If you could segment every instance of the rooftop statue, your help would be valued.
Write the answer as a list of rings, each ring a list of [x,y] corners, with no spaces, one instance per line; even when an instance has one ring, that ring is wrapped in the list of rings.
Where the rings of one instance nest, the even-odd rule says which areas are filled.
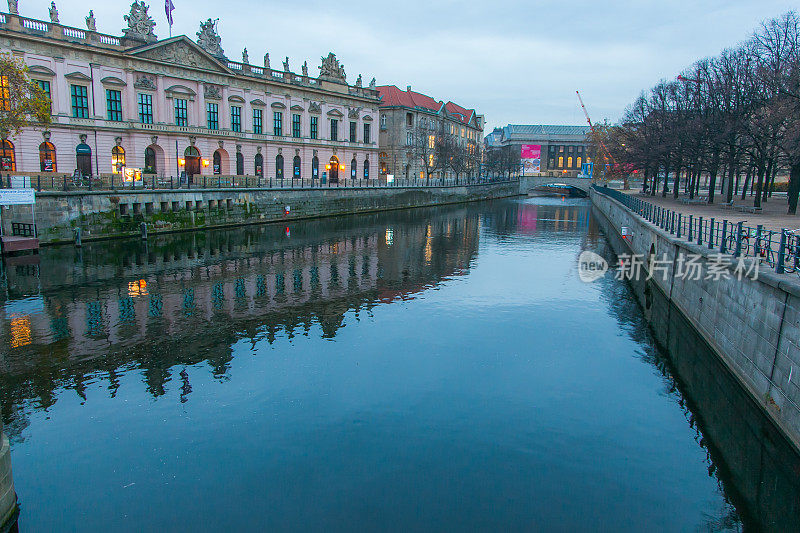
[[[124,16],[124,20],[128,23],[128,27],[122,30],[126,38],[148,42],[155,42],[157,38],[153,31],[156,23],[148,14],[148,7],[143,0],[140,2],[135,1],[131,4],[130,13]]]
[[[90,10],[89,15],[85,18],[87,29],[90,31],[96,31],[96,21],[93,12],[93,10]]]
[[[304,77],[308,77],[308,68],[307,61],[304,61],[303,65],[302,66],[302,76]]]
[[[58,11],[56,7],[55,3],[53,0],[49,9],[49,14],[51,22],[55,23],[59,23]]]
[[[321,66],[319,67],[320,73],[320,78],[338,82],[346,83],[346,74],[344,69],[344,65],[340,64],[334,53],[330,52],[327,57],[321,58],[322,62]]]
[[[373,77],[370,82],[369,85],[369,89],[374,90],[376,89],[376,79],[377,78]]]
[[[14,14],[18,14],[18,0],[8,0],[8,3],[9,13]]]
[[[264,67],[266,70],[270,70],[270,62],[269,53],[265,53],[264,58]]]
[[[242,54],[242,63],[245,64],[249,64],[249,55],[246,47],[245,47]]]
[[[196,34],[198,38],[197,42],[204,50],[213,56],[220,58],[225,58],[224,52],[221,46],[221,39],[217,32],[216,26],[218,19],[214,20],[210,18],[205,22],[200,22],[200,30]]]
[[[359,74],[355,83],[355,87],[361,88],[363,83],[361,74]]]
[[[283,61],[283,66],[284,72],[290,72],[289,61],[289,59],[287,55],[284,62]]]

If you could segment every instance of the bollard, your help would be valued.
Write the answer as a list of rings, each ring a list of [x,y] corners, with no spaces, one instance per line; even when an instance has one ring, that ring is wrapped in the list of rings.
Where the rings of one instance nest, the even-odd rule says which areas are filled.
[[[146,241],[148,237],[147,230],[147,226],[146,222],[140,222],[141,239]]]
[[[691,242],[692,240],[692,223],[693,215],[690,214],[688,220],[688,234],[687,232],[688,241]]]
[[[757,224],[755,243],[754,255],[757,257],[762,256],[761,247],[761,240],[763,229],[763,225],[759,224],[758,226]]]
[[[82,247],[81,236],[82,231],[80,227],[76,227],[74,230],[75,240],[75,246],[78,247]]]
[[[678,213],[677,220],[677,226],[676,237],[679,238],[681,237],[682,213]]]

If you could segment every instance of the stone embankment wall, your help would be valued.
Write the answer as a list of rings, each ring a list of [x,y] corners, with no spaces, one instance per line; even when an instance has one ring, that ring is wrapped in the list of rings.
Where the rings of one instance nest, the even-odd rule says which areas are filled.
[[[57,192],[42,192],[37,194],[35,216],[39,239],[43,243],[69,242],[75,240],[75,228],[81,228],[82,240],[139,235],[141,223],[146,221],[149,233],[166,232],[271,222],[465,202],[519,195],[519,182],[502,182],[489,184],[431,187],[262,189],[209,189],[156,191],[148,190]],[[3,230],[10,234],[11,222],[31,222],[30,206],[10,206],[3,209]]]
[[[8,439],[2,431],[2,421],[0,421],[0,531],[5,531],[12,520],[16,517],[17,503],[15,490],[12,477],[10,453],[10,448]]]
[[[612,244],[619,253],[640,254],[646,264],[652,255],[668,264],[665,275],[658,271],[651,281],[633,281],[634,291],[640,299],[648,319],[670,312],[654,308],[653,290],[660,291],[673,308],[680,312],[719,357],[725,366],[796,448],[800,448],[800,282],[796,275],[778,275],[761,268],[758,279],[738,278],[732,274],[717,280],[705,278],[711,258],[716,251],[681,240],[649,223],[613,199],[592,189],[591,194],[594,209]],[[699,280],[677,275],[676,258],[681,254],[702,256],[702,276]],[[675,345],[672,332],[661,327],[653,328],[659,342],[668,348]],[[621,236],[621,227],[628,227],[629,237],[623,240]]]

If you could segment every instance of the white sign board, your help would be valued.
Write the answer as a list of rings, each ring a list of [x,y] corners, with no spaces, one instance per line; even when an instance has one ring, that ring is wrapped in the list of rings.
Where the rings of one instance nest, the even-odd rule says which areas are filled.
[[[23,188],[15,189],[0,189],[0,205],[16,205],[35,204],[35,190],[32,188]]]

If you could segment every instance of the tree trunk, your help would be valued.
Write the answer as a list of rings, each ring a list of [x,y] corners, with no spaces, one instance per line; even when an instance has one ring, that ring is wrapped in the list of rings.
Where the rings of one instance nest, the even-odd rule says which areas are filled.
[[[668,184],[669,186],[669,179],[670,165],[669,161],[665,164],[664,183],[662,193],[662,197],[666,198],[666,196],[669,191]]]
[[[798,201],[798,196],[800,192],[800,160],[796,160],[791,167],[788,191],[788,214],[795,215],[796,213]]]
[[[774,159],[771,158],[768,162],[765,174],[765,180],[763,185],[762,194],[762,201],[766,202],[768,198],[768,194],[770,189],[770,180],[773,173],[773,168],[775,165]]]
[[[761,207],[761,194],[763,189],[764,183],[765,170],[763,162],[758,162],[756,189],[754,199],[754,207]]]
[[[673,198],[677,199],[679,194],[680,179],[681,169],[681,161],[679,161],[676,166],[675,174],[674,178],[673,187]]]
[[[753,169],[752,163],[748,165],[745,177],[742,188],[741,200],[745,200],[748,187],[750,183],[752,175]]]
[[[720,156],[718,150],[714,154],[710,170],[710,175],[708,187],[708,195],[707,204],[714,204],[714,198],[716,182],[717,174],[719,170],[719,164]]]
[[[738,174],[738,170],[734,164],[730,164],[728,170],[727,186],[726,195],[726,202],[729,203],[732,201],[734,193],[734,176]]]

